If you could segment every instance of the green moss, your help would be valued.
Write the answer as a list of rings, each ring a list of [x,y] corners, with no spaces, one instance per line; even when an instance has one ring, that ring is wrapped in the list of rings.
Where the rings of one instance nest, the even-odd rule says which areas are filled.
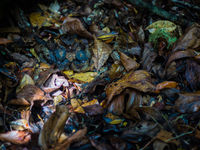
[[[166,31],[167,30],[161,29],[157,29],[156,31],[149,36],[149,42],[150,42],[155,46],[153,47],[157,47],[158,42],[160,38],[164,39],[166,40],[168,45],[167,44],[167,49],[168,49],[173,46],[174,42],[175,43],[177,39],[177,37],[173,36],[173,34]]]

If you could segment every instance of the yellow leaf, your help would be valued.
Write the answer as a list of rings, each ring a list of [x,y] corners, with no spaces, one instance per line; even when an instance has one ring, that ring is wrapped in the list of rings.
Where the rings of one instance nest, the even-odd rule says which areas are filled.
[[[17,63],[16,65],[16,62],[10,62],[4,65],[4,66],[9,68],[10,67],[16,67]]]
[[[87,82],[91,82],[93,80],[95,80],[93,79],[97,76],[97,72],[87,72],[83,73],[77,73],[71,76],[73,78],[86,83]]]
[[[127,122],[123,122],[123,126],[127,126],[128,123]]]
[[[146,26],[146,31],[147,29],[150,33],[154,33],[157,29],[163,29],[167,32],[172,32],[177,28],[176,24],[175,24],[172,22],[165,20],[161,20],[157,21],[153,23],[147,27]]]
[[[95,100],[92,100],[88,102],[81,105],[83,107],[89,106],[90,105],[99,104],[98,100],[97,99],[93,99]]]
[[[55,105],[56,105],[60,102],[62,101],[63,97],[62,95],[59,95],[53,98],[55,99],[53,100]]]
[[[74,74],[73,70],[67,70],[62,72],[69,77],[70,76]]]
[[[70,70],[62,72],[70,79],[74,79],[80,81],[84,83],[90,82],[97,76],[97,72],[90,72],[80,73],[76,73],[74,74],[72,70]]]
[[[74,109],[75,109],[80,106],[80,101],[79,101],[76,99],[71,99],[71,104],[73,108]]]
[[[104,100],[100,103],[100,107],[101,105],[103,108],[107,108],[105,107],[106,101]]]
[[[107,113],[105,116],[105,117],[110,119],[113,120],[119,119],[119,117],[115,115],[114,115],[111,113]]]
[[[51,21],[48,21],[48,17],[47,16],[43,16],[42,13],[38,12],[34,12],[30,14],[29,18],[31,23],[33,27],[37,27],[41,28],[43,26],[47,27],[53,25],[49,22]]]
[[[106,27],[101,30],[107,33],[110,33],[110,29],[107,27]]]
[[[122,123],[124,121],[121,119],[114,119],[116,120],[112,120],[109,124],[112,124],[113,125]]]
[[[40,59],[36,53],[33,47],[32,49],[31,47],[30,51],[33,56],[40,62]]]
[[[17,93],[25,86],[29,84],[32,85],[34,85],[35,84],[32,78],[27,74],[25,74],[22,79],[19,86],[17,87],[16,92]]]
[[[73,111],[79,113],[83,113],[84,114],[85,113],[84,109],[80,106],[78,107]]]
[[[39,68],[42,69],[49,69],[50,67],[48,64],[44,63],[40,63],[39,67],[40,66]]]

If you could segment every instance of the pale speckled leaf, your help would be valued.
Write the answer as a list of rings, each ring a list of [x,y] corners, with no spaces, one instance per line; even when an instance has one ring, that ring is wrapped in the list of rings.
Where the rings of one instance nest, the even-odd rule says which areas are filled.
[[[172,22],[165,20],[161,20],[157,21],[146,27],[146,31],[147,29],[150,33],[154,33],[157,29],[163,29],[168,32],[172,32],[177,28],[176,24],[175,24]]]
[[[100,70],[100,69],[106,62],[108,58],[112,51],[111,47],[107,44],[100,41],[94,36],[94,44],[93,51],[94,55],[93,59],[95,68],[98,70]]]

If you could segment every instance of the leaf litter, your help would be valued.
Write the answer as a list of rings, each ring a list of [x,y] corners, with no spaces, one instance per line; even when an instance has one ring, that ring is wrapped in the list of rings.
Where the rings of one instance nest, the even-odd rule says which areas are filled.
[[[27,7],[14,3],[10,9],[5,11],[6,15],[0,15],[2,22],[0,26],[0,62],[0,145],[1,149],[17,149],[21,150],[30,149],[59,150],[92,149],[105,150],[109,149],[126,150],[136,149],[175,150],[199,149],[200,129],[199,123],[200,97],[200,66],[199,62],[200,48],[200,27],[199,16],[200,4],[197,0],[181,2],[174,0],[169,3],[162,1],[126,0],[128,1],[114,0],[109,1],[95,0],[53,1],[44,2],[34,1],[34,5]]]

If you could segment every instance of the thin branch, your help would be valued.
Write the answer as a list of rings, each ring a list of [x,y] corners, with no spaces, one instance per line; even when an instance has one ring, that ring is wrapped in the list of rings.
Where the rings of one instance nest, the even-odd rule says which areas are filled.
[[[150,3],[145,2],[142,0],[128,0],[129,2],[138,7],[144,9],[148,10],[148,11],[161,17],[176,23],[178,24],[185,25],[190,25],[194,22],[192,22],[174,14],[168,12],[163,9],[156,7],[158,6],[153,5]]]

